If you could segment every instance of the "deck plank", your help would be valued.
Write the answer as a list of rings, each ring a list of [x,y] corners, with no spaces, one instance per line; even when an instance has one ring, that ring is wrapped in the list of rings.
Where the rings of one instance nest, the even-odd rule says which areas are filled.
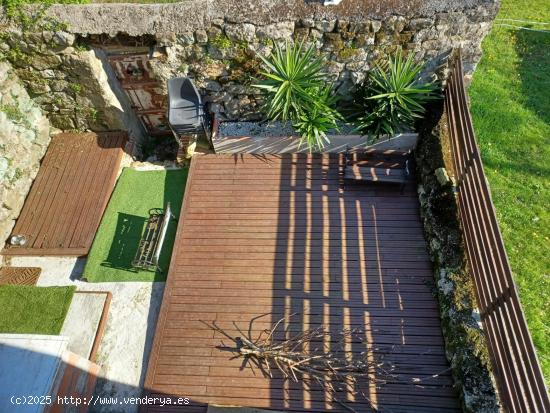
[[[149,406],[148,411],[188,411],[205,412],[208,403],[245,406],[301,412],[344,411],[341,406],[331,402],[319,387],[309,389],[301,383],[286,383],[277,375],[270,379],[239,369],[241,361],[217,349],[222,337],[207,328],[201,321],[215,321],[233,335],[241,335],[232,325],[233,320],[244,328],[252,317],[265,313],[271,314],[258,321],[252,331],[258,333],[286,314],[299,313],[288,323],[289,331],[301,331],[323,324],[336,334],[343,328],[360,328],[366,341],[352,340],[350,352],[383,356],[395,364],[398,377],[395,382],[371,389],[373,398],[383,411],[408,412],[459,412],[460,404],[454,391],[444,349],[437,302],[432,293],[433,276],[418,213],[418,203],[412,183],[401,194],[398,187],[349,184],[342,190],[342,159],[338,156],[285,155],[260,156],[204,155],[193,159],[189,175],[165,292],[147,372],[145,386],[149,395],[190,397],[192,407],[172,408]],[[421,388],[402,382],[439,373]],[[358,399],[352,406],[357,412],[370,412],[369,404]]]
[[[23,247],[7,245],[2,251],[2,255],[21,255],[57,255],[80,256],[87,255],[114,186],[123,154],[123,147],[127,139],[127,132],[106,132],[104,133],[61,133],[53,137],[12,233],[27,235],[28,243]]]

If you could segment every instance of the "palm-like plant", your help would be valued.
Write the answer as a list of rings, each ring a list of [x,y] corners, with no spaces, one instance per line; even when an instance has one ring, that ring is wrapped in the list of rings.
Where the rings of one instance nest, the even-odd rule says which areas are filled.
[[[266,115],[272,120],[291,120],[303,112],[304,108],[316,106],[318,100],[310,91],[314,89],[319,90],[325,83],[325,74],[322,70],[324,62],[322,58],[316,56],[314,46],[305,48],[303,43],[296,43],[292,45],[287,41],[284,48],[276,44],[272,53],[268,58],[260,55],[265,70],[260,73],[266,78],[254,86],[267,92],[265,107]]]
[[[313,45],[306,48],[303,43],[297,43],[291,44],[287,41],[284,48],[277,44],[269,57],[260,56],[265,68],[261,73],[265,78],[254,86],[266,91],[266,99],[264,109],[269,119],[274,120],[291,121],[293,126],[301,136],[301,142],[307,143],[310,149],[317,148],[321,149],[328,140],[326,131],[337,128],[337,120],[341,119],[340,115],[334,108],[337,99],[332,92],[332,84],[328,83],[326,74],[323,70],[324,59],[318,56]]]
[[[358,124],[357,129],[366,134],[370,134],[378,137],[382,135],[391,135],[413,126],[416,119],[423,116],[425,109],[425,104],[429,101],[437,98],[436,90],[437,86],[432,83],[422,83],[417,79],[424,65],[415,63],[411,54],[405,59],[401,52],[383,64],[378,64],[370,74],[366,84],[362,85],[355,98],[355,119]]]
[[[301,143],[306,143],[310,149],[316,148],[321,149],[329,142],[326,132],[330,130],[338,129],[337,121],[341,119],[341,115],[333,108],[336,104],[337,98],[332,92],[332,85],[328,85],[315,92],[318,100],[316,105],[312,106],[309,110],[299,113],[293,123],[294,128],[300,133],[301,139]]]

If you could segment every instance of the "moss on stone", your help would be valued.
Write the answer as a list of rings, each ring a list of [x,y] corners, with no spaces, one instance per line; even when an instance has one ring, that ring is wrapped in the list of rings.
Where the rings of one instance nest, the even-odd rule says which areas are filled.
[[[435,171],[446,166],[443,149],[447,130],[446,117],[443,111],[443,102],[436,102],[429,109],[427,118],[419,128],[419,143],[416,151],[417,173],[419,181],[419,196],[425,235],[435,270],[436,285],[447,357],[451,365],[455,386],[461,395],[464,412],[499,412],[499,405],[496,392],[491,376],[491,370],[485,334],[478,324],[475,317],[476,307],[475,291],[471,276],[468,271],[467,261],[460,226],[459,213],[451,180],[442,185],[438,180]]]
[[[226,36],[220,33],[219,33],[209,40],[209,43],[218,48],[223,50],[224,49],[229,49],[232,45],[232,41]]]
[[[352,46],[347,46],[340,50],[338,53],[339,58],[345,60],[349,59],[355,56],[359,53],[359,49],[351,45]]]

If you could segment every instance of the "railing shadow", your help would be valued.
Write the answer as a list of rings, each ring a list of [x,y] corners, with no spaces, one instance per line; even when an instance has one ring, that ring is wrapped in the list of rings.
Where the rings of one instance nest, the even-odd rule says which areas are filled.
[[[323,325],[330,333],[330,341],[318,344],[328,352],[339,352],[342,332],[351,329],[355,331],[354,338],[343,342],[346,357],[365,355],[367,360],[382,362],[389,375],[378,373],[379,379],[389,381],[385,384],[359,380],[333,395],[306,379],[292,384],[279,379],[271,380],[270,408],[297,411],[348,411],[344,404],[359,412],[373,411],[372,404],[382,411],[415,411],[453,411],[459,403],[451,388],[452,382],[445,357],[436,301],[431,292],[429,281],[433,279],[420,224],[414,185],[410,184],[402,196],[398,188],[351,184],[342,189],[340,175],[343,160],[340,156],[290,155],[281,158],[280,186],[276,248],[273,270],[274,288],[282,288],[273,296],[272,323],[286,317],[287,338],[293,332],[300,332]],[[438,373],[440,377],[424,380],[421,386],[413,385],[414,379]]]

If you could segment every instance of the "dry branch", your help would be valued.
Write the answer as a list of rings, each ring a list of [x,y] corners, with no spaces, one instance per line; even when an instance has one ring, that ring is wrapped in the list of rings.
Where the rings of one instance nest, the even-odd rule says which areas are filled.
[[[229,340],[232,344],[227,347],[223,341],[218,349],[234,353],[234,358],[243,358],[241,370],[248,367],[253,371],[260,370],[265,377],[273,378],[273,371],[279,371],[285,379],[304,383],[309,389],[315,382],[329,395],[332,400],[349,410],[354,411],[349,402],[341,400],[339,394],[345,394],[346,398],[360,396],[368,402],[373,409],[377,410],[377,406],[369,396],[370,389],[383,384],[393,377],[394,366],[369,352],[364,339],[364,332],[356,329],[345,329],[335,333],[322,326],[294,334],[284,327],[293,315],[279,319],[271,328],[262,331],[254,337],[252,333],[254,322],[270,314],[264,314],[250,320],[246,333],[233,321],[233,325],[240,336],[234,337],[218,326],[215,321],[203,323]],[[350,346],[360,341],[363,350],[359,356],[350,350]]]

